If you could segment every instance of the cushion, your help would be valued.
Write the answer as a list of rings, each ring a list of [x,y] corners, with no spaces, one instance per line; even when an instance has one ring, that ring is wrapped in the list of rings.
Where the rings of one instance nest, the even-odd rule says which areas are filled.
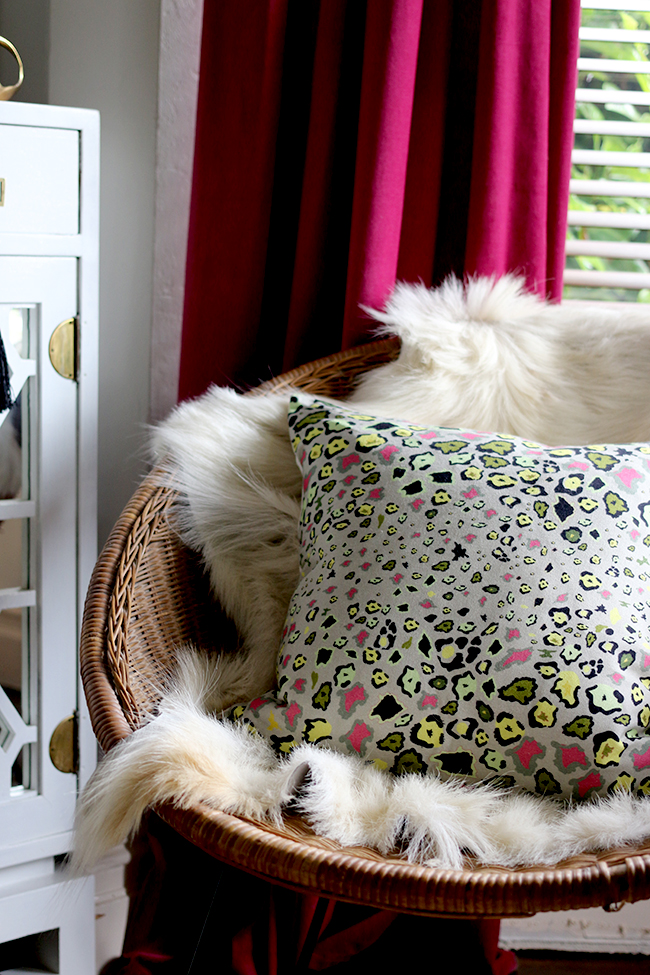
[[[290,437],[303,480],[300,526],[300,581],[291,601],[278,658],[277,691],[228,710],[229,719],[250,725],[284,755],[302,741],[360,756],[380,769],[497,781],[543,795],[579,799],[621,789],[650,794],[650,646],[647,621],[650,559],[650,448],[647,444],[548,448],[517,437],[440,427],[431,428],[373,416],[304,396],[294,396],[289,409]]]

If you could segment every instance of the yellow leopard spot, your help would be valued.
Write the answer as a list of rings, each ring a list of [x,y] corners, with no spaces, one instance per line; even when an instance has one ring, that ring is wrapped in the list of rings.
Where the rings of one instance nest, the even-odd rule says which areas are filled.
[[[317,719],[306,722],[305,730],[303,736],[304,740],[310,743],[315,743],[321,740],[332,737],[332,727],[330,723],[323,719]]]
[[[357,441],[358,445],[361,449],[367,449],[383,445],[387,442],[385,438],[376,433],[373,433],[360,436]]]
[[[558,674],[558,678],[553,686],[552,690],[559,695],[562,700],[570,706],[576,705],[576,694],[577,690],[580,685],[580,678],[574,671],[563,671]]]
[[[589,513],[594,510],[598,507],[598,503],[595,499],[591,498],[581,498],[578,502],[579,506],[585,511]]]
[[[594,758],[595,764],[601,767],[606,767],[612,765],[618,765],[625,747],[624,743],[619,740],[613,734],[600,744],[595,754]]]
[[[535,725],[548,728],[553,727],[556,719],[557,707],[547,700],[542,698],[532,711],[532,719]]]

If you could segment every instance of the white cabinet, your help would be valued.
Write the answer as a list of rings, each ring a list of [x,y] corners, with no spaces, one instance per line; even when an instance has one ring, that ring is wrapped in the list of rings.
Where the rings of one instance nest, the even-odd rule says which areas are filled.
[[[91,975],[94,971],[94,895],[92,878],[66,880],[59,865],[70,848],[76,795],[93,768],[95,747],[78,678],[77,643],[84,594],[96,554],[96,457],[99,121],[94,111],[0,102],[0,327],[19,407],[0,415],[0,606],[0,971],[31,970],[57,971],[65,975]]]

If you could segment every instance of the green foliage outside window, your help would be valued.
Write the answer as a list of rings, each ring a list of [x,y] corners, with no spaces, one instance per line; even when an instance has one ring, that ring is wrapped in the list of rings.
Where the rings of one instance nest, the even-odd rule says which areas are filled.
[[[577,102],[576,119],[650,123],[650,106],[611,102],[605,103]],[[591,211],[650,214],[650,197],[579,196],[570,194],[569,211]],[[580,56],[590,58],[635,60],[646,63],[650,62],[650,45],[642,42],[629,42],[581,40]],[[582,27],[634,30],[650,30],[650,12],[599,10],[584,9],[582,13]],[[579,71],[578,88],[622,90],[650,92],[650,75],[645,73],[631,74],[591,71]],[[650,138],[630,136],[576,133],[575,148],[623,152],[650,152]],[[650,183],[650,169],[609,166],[580,165],[573,164],[572,179],[599,180]],[[568,230],[568,239],[640,243],[650,243],[650,231],[637,229],[570,226]],[[633,271],[649,273],[649,263],[640,259],[628,260],[586,256],[569,256],[566,263],[567,268],[604,271]],[[650,302],[650,289],[614,289],[565,286],[564,297],[570,298]]]

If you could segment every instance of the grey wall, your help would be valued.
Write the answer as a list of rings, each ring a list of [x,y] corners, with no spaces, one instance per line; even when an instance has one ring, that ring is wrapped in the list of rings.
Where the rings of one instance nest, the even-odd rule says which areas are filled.
[[[0,30],[18,47],[25,64],[24,98],[100,110],[102,135],[101,172],[99,430],[99,533],[101,545],[144,470],[143,454],[149,405],[149,358],[151,323],[156,133],[160,0],[0,0]],[[6,77],[10,62],[0,63],[0,79]],[[44,76],[43,64],[50,64]]]
[[[24,83],[14,97],[15,101],[47,103],[49,99],[49,42],[50,20],[50,0],[0,0],[0,34],[10,40],[18,50],[26,69]],[[16,63],[11,54],[5,50],[0,50],[0,83],[7,85],[16,82]]]

